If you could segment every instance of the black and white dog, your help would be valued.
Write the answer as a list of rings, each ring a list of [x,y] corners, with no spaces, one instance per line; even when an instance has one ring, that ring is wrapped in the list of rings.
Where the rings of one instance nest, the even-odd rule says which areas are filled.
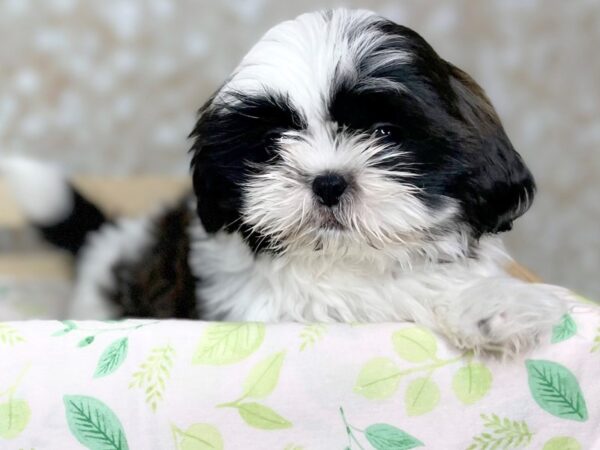
[[[495,111],[481,88],[464,72],[439,57],[423,38],[413,31],[367,11],[336,10],[307,14],[274,27],[254,46],[223,85],[202,108],[193,133],[193,196],[158,214],[136,220],[108,220],[102,212],[72,189],[61,171],[24,159],[5,160],[4,171],[26,214],[49,241],[77,254],[78,274],[72,315],[77,318],[108,318],[118,316],[180,317],[235,321],[366,322],[413,321],[445,333],[457,347],[513,353],[530,346],[559,320],[566,308],[560,288],[523,283],[506,275],[505,268],[510,261],[497,234],[510,229],[513,221],[528,209],[536,192],[533,177],[509,141]]]

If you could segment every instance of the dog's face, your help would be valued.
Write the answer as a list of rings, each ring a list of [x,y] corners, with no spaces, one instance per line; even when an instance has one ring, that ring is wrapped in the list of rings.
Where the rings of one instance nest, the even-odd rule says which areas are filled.
[[[193,132],[193,182],[198,201],[198,213],[207,231],[240,231],[255,251],[345,251],[364,248],[386,249],[401,248],[443,254],[462,253],[483,234],[509,230],[512,221],[528,209],[535,189],[532,176],[509,141],[494,110],[480,87],[466,74],[440,58],[421,36],[412,31],[366,11],[334,11],[306,14],[272,28],[249,52],[238,68],[200,111],[200,118]]]

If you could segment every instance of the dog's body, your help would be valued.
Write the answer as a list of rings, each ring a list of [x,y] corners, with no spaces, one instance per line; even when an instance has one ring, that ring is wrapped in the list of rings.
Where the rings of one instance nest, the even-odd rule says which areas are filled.
[[[49,240],[79,255],[79,267],[74,316],[92,318],[120,315],[192,317],[216,320],[360,322],[411,320],[444,332],[460,347],[513,352],[532,343],[561,317],[565,308],[553,287],[526,284],[509,277],[504,270],[510,261],[496,233],[510,229],[514,220],[527,210],[536,191],[533,178],[509,141],[491,104],[481,89],[469,76],[437,56],[425,41],[414,32],[368,12],[339,10],[304,15],[273,28],[249,53],[227,81],[203,107],[192,137],[194,196],[151,217],[109,223],[102,213],[70,189],[60,173],[35,163],[18,161],[5,165],[26,212]],[[52,196],[39,207],[39,195]]]

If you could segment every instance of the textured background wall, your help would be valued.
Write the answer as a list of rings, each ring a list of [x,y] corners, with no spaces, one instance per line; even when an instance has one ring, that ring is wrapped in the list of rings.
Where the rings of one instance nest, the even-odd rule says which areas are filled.
[[[186,136],[192,127],[195,110],[222,81],[252,43],[271,25],[302,12],[340,4],[332,1],[236,0],[207,1],[203,0],[106,0],[98,1],[56,0],[1,0],[0,5],[0,151],[10,150],[60,160],[71,170],[86,173],[127,174],[148,172],[178,174],[187,173]],[[596,0],[529,0],[467,1],[374,0],[345,2],[347,6],[370,8],[416,29],[428,39],[442,56],[468,71],[485,87],[496,106],[515,145],[537,175],[540,191],[536,204],[506,240],[518,258],[550,281],[564,284],[600,298],[600,199],[600,57],[600,6]]]

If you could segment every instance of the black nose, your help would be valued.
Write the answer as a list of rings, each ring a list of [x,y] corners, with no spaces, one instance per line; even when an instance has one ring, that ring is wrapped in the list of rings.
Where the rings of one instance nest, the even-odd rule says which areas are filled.
[[[348,185],[343,176],[335,173],[325,173],[327,174],[320,175],[315,178],[312,184],[312,190],[322,204],[330,207],[336,205],[339,201],[340,198],[346,189]]]

